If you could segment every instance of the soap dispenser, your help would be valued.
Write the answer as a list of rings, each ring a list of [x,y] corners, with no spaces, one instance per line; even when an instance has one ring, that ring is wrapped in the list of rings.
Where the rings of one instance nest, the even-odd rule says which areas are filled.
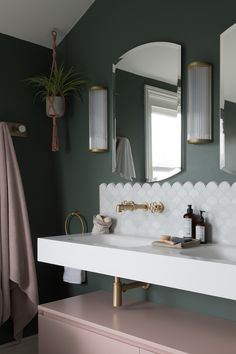
[[[196,238],[198,241],[199,239],[201,243],[206,243],[206,228],[205,221],[203,215],[203,214],[205,211],[200,210],[200,218],[198,222],[197,221],[195,230],[196,234]]]
[[[191,205],[188,205],[187,211],[185,215],[184,213],[183,219],[184,217],[184,237],[188,237],[195,238],[194,227],[194,219],[193,210]]]

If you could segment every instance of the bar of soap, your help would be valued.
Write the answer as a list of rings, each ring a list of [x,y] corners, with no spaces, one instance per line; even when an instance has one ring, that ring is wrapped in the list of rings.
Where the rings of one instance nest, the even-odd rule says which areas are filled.
[[[169,235],[161,235],[160,238],[160,240],[164,240],[169,241],[171,240],[171,236]]]
[[[174,246],[176,243],[170,240],[160,240],[157,242],[161,243],[172,246]]]

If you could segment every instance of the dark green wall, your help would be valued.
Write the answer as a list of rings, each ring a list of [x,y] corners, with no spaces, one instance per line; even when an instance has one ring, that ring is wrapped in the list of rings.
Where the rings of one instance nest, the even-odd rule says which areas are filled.
[[[0,121],[24,122],[27,126],[28,134],[28,138],[13,138],[14,145],[22,177],[30,222],[35,259],[36,259],[36,241],[38,236],[42,236],[58,234],[61,231],[60,224],[62,220],[60,212],[60,187],[58,183],[58,175],[55,162],[55,157],[50,150],[51,128],[51,124],[50,119],[45,116],[45,112],[44,105],[40,102],[33,103],[34,95],[31,88],[29,88],[23,80],[33,74],[48,71],[51,58],[50,51],[45,48],[0,34],[0,46],[1,50],[0,61]],[[66,296],[66,288],[61,286],[61,269],[56,267],[52,267],[48,265],[36,263],[38,276],[40,299],[43,302]],[[12,329],[11,322],[9,321],[0,328],[0,344],[12,340]],[[25,335],[33,334],[36,330],[36,320],[25,329]]]
[[[84,72],[89,76],[91,84],[97,84],[107,86],[110,90],[109,122],[110,126],[110,147],[111,139],[112,64],[121,55],[132,48],[147,42],[158,41],[168,41],[177,43],[182,45],[183,90],[183,119],[186,124],[186,68],[188,63],[195,60],[207,61],[213,64],[213,118],[214,138],[213,143],[201,146],[188,145],[184,142],[184,168],[183,172],[170,180],[183,182],[189,180],[193,182],[200,181],[206,182],[213,180],[218,182],[225,180],[231,182],[235,181],[235,177],[219,171],[219,35],[236,21],[236,4],[235,0],[220,2],[183,0],[179,1],[137,0],[120,1],[112,0],[97,0],[64,40],[60,48],[69,63],[75,66],[77,70]],[[62,149],[58,156],[58,164],[60,181],[62,188],[62,203],[65,212],[77,209],[81,211],[87,219],[91,228],[92,216],[98,212],[98,187],[101,182],[126,182],[111,173],[111,148],[108,153],[96,154],[88,152],[88,96],[85,92],[83,103],[73,102],[62,127],[65,137]],[[236,320],[236,309],[235,302],[203,295],[155,286],[146,295],[153,301],[163,302],[175,306],[226,317]],[[111,289],[111,278],[94,274],[89,274],[89,286],[70,286],[70,293],[75,294],[80,292],[97,288]],[[136,292],[136,296],[142,296],[140,292]]]

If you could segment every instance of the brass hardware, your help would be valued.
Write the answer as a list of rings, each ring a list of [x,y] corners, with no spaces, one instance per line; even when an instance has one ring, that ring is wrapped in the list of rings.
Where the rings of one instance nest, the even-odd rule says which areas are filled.
[[[122,305],[122,282],[121,284],[120,278],[116,277],[114,278],[113,287],[113,307],[118,307]]]
[[[98,90],[107,89],[105,86],[99,85],[93,85],[95,86],[91,86],[89,89],[94,91]]]
[[[70,224],[73,217],[77,217],[79,219],[81,226],[81,232],[83,233],[87,232],[87,226],[86,222],[84,218],[79,211],[75,211],[68,214],[65,220],[65,225],[64,223],[65,229],[65,233],[66,235],[70,235]]]
[[[25,124],[16,122],[5,122],[8,126],[11,136],[18,137],[27,137],[27,129]]]
[[[195,62],[192,62],[189,64],[188,65],[189,68],[196,67],[211,67],[211,64],[207,62],[197,61],[193,61]]]
[[[148,289],[150,286],[150,284],[148,283],[137,281],[136,281],[129,283],[122,283],[119,277],[115,277],[114,279],[113,286],[113,307],[120,307],[122,304],[122,292],[126,292],[127,290],[141,287],[144,289]]]
[[[109,150],[107,149],[102,149],[96,148],[94,149],[89,149],[90,152],[98,153],[102,152],[106,152]]]
[[[187,142],[193,144],[204,144],[209,143],[213,140],[209,139],[188,139]]]
[[[116,211],[119,213],[127,210],[132,211],[140,209],[145,210],[149,210],[153,213],[162,213],[164,209],[164,207],[163,203],[159,201],[150,203],[137,204],[132,201],[123,201],[122,203],[117,205],[116,207]]]

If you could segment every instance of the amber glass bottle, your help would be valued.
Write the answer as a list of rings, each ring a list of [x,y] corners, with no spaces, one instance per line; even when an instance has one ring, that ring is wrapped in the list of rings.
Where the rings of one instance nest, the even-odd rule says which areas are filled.
[[[206,228],[205,221],[203,215],[203,213],[206,211],[200,211],[200,218],[198,222],[197,221],[195,230],[196,234],[196,239],[199,239],[202,244],[206,243]]]
[[[188,205],[187,211],[185,215],[184,213],[183,219],[184,217],[184,237],[188,237],[195,238],[195,232],[194,217],[193,210],[191,205]]]

